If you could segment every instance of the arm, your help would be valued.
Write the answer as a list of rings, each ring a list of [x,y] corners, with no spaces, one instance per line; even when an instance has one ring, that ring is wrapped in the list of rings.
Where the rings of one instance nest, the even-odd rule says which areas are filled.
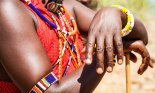
[[[77,22],[78,26],[80,30],[88,35],[87,39],[86,58],[86,62],[87,64],[91,64],[92,62],[95,43],[96,45],[96,53],[98,65],[97,68],[98,73],[102,73],[104,71],[98,69],[103,69],[104,65],[103,60],[104,62],[104,53],[106,53],[107,63],[108,65],[107,70],[108,72],[112,72],[113,67],[112,62],[113,64],[113,53],[115,52],[117,56],[118,63],[121,64],[123,63],[123,54],[124,56],[123,47],[122,38],[121,37],[120,32],[124,25],[125,24],[126,26],[126,20],[127,20],[126,16],[121,10],[111,7],[104,7],[95,13],[95,12],[85,7],[79,3],[73,0],[70,1],[66,0],[65,2],[70,4],[67,5],[73,5],[73,12],[75,15]],[[143,40],[144,44],[147,44],[148,39],[147,34],[147,33],[144,26],[140,21],[136,19],[135,21],[135,25],[133,31],[127,36],[123,38],[123,39],[134,40]]]
[[[0,19],[1,17],[0,24],[0,57],[2,61],[3,66],[7,72],[7,73],[10,77],[20,89],[24,92],[28,92],[40,79],[51,71],[51,65],[43,48],[36,33],[36,30],[34,24],[34,19],[30,15],[28,10],[19,2],[15,0],[1,0],[0,5]],[[62,93],[67,92],[73,93],[77,92],[86,93],[91,93],[98,84],[103,76],[105,74],[99,75],[96,72],[96,62],[93,62],[93,64],[88,66],[84,65],[79,68],[71,74],[64,77],[53,85],[46,91],[49,93]]]
[[[70,8],[68,6],[68,5],[72,5],[74,8],[75,9],[71,11],[74,16],[75,14],[75,18],[76,18],[79,29],[81,31],[85,33],[89,33],[87,32],[91,29],[89,28],[91,24],[91,23],[93,20],[93,19],[98,11],[96,11],[96,12],[86,7],[80,3],[76,1],[72,0],[64,0],[64,1],[66,5],[66,7]],[[144,25],[143,24],[139,19],[135,18],[135,25],[133,29],[132,33],[131,33],[127,36],[125,37],[127,38],[129,37],[131,39],[136,39],[141,40],[145,43],[143,44],[147,44],[148,40],[148,37],[147,32]],[[126,25],[126,19],[127,21],[126,14],[122,13],[123,12],[118,9],[113,10],[116,11],[117,11],[121,14],[122,24],[123,22],[122,26]],[[114,11],[112,10],[114,9],[110,10],[108,11]]]
[[[9,76],[15,83],[22,92],[27,93],[40,79],[51,71],[51,65],[47,56],[44,50],[36,33],[36,30],[34,24],[34,19],[30,16],[29,12],[23,4],[16,0],[1,0],[0,3],[0,26],[0,57],[2,61],[3,66],[7,72]],[[58,82],[51,86],[47,92],[53,93],[57,92],[62,93],[67,92],[75,93],[75,91],[83,93],[88,93],[92,92],[99,82],[103,76],[103,74],[99,76],[96,72],[95,68],[95,64],[90,65],[92,66],[86,66],[84,65],[82,66],[71,74],[64,77]]]
[[[92,93],[97,86],[101,80],[105,73],[105,72],[101,75],[97,74],[96,71],[96,63],[94,60],[94,63],[88,66],[89,65],[83,65],[79,68],[75,70],[75,71],[68,75],[64,77],[60,80],[51,86],[45,93]]]
[[[145,45],[149,44],[148,43],[148,34],[146,29],[144,25],[141,21],[136,18],[135,20],[135,24],[133,30],[130,34],[123,38],[125,39],[138,40],[142,40]]]
[[[10,77],[16,84],[19,88],[25,92],[31,89],[31,88],[37,81],[41,79],[41,77],[47,74],[50,70],[50,63],[43,48],[35,31],[36,30],[34,24],[33,20],[29,13],[29,12],[23,4],[16,0],[1,0],[0,5],[1,8],[0,13],[0,39],[0,57],[2,61],[2,63],[5,69]]]

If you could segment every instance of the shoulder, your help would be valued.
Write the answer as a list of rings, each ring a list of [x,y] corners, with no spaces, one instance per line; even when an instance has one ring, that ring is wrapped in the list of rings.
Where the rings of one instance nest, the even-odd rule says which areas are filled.
[[[22,10],[26,9],[24,6],[24,5],[21,1],[17,0],[0,0],[0,11],[2,14],[6,13],[10,13],[8,14],[12,13],[13,16],[13,14],[17,13],[18,15],[19,13],[18,14],[17,11],[21,11],[25,12]],[[15,12],[15,13],[14,13],[14,12]]]
[[[5,35],[9,34],[13,35],[16,34],[27,33],[28,31],[32,31],[32,29],[35,30],[34,20],[31,14],[30,13],[30,12],[24,4],[18,0],[0,0],[0,31],[1,35],[5,34]]]
[[[7,40],[9,41],[16,40],[17,43],[19,41],[17,40],[25,39],[23,38],[28,37],[28,35],[32,33],[37,34],[35,33],[36,29],[36,28],[34,24],[34,19],[33,21],[32,15],[30,15],[29,11],[25,5],[21,2],[17,0],[0,0],[0,44],[2,40],[3,41],[7,41]],[[24,37],[21,37],[22,36]]]

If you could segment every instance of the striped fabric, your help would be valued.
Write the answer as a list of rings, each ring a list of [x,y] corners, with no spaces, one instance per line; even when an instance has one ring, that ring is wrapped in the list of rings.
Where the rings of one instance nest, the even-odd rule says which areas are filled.
[[[57,78],[54,74],[55,73],[50,72],[52,73],[50,73],[39,81],[31,90],[29,93],[43,93],[49,88],[51,84],[55,83],[58,79]]]

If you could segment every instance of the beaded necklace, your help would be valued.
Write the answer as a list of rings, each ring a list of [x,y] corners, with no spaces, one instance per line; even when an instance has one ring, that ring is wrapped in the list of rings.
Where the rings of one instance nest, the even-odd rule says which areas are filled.
[[[53,66],[53,67],[57,65],[58,63],[58,79],[59,79],[64,76],[65,76],[69,68],[72,61],[73,59],[73,64],[75,68],[79,67],[82,63],[80,56],[80,54],[78,50],[76,38],[75,34],[77,33],[77,27],[76,23],[74,19],[68,11],[64,8],[62,4],[62,0],[49,0],[46,6],[48,10],[48,11],[52,12],[56,15],[57,15],[61,22],[62,27],[60,27],[60,25],[56,19],[52,14],[51,17],[46,17],[37,9],[35,7],[31,2],[30,0],[24,0],[31,9],[43,20],[49,24],[49,26],[57,30],[59,41],[59,56],[56,62]],[[66,67],[63,73],[62,69],[62,58],[64,54],[65,50],[67,50],[68,49],[70,53],[70,56]],[[66,17],[66,15],[67,13],[70,18],[70,22]],[[55,23],[53,23],[47,18],[51,18],[51,20]],[[70,39],[67,38],[70,37]]]

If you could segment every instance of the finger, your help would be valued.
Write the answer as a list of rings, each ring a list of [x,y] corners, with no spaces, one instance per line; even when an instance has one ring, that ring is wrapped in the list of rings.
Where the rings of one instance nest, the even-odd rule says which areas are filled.
[[[150,61],[150,56],[148,51],[142,41],[138,41],[138,43],[134,45],[136,45],[137,46],[135,50],[134,51],[138,53],[142,56],[142,63],[139,68],[138,73],[139,74],[141,75],[145,72],[149,65],[151,60]]]
[[[106,45],[106,49],[107,61],[107,72],[110,72],[108,73],[112,72],[114,63],[113,60],[113,40],[112,36],[108,35],[110,36],[106,37],[105,41],[106,39],[105,43]]]
[[[145,63],[148,62],[149,64],[150,60],[150,57],[145,57],[144,59],[143,57],[142,63],[139,68],[138,73],[138,74],[142,75],[146,70],[148,68],[148,64]]]
[[[152,69],[154,67],[153,64],[155,61],[154,59],[150,58],[150,62],[149,65]]]
[[[89,34],[87,39],[86,50],[86,58],[85,63],[89,65],[90,63],[91,65],[92,61],[93,57],[92,58],[93,54],[93,51],[95,43],[95,35],[93,34]],[[91,32],[92,32],[92,31],[91,30]]]
[[[139,68],[138,73],[138,74],[142,75],[146,70],[148,68],[150,61],[150,57],[148,56],[149,57],[145,57],[142,59],[142,63]]]
[[[151,58],[153,65],[155,63],[155,59],[153,58]]]
[[[104,38],[102,34],[99,34],[99,35],[96,40],[96,45],[97,43],[96,48],[96,53],[97,65],[96,63],[97,69],[96,70],[98,74],[102,74],[104,70]],[[101,37],[101,35],[102,35],[102,36]]]
[[[132,50],[138,53],[142,56],[142,63],[139,68],[138,73],[139,74],[143,74],[145,70],[146,70],[150,63],[150,57],[149,53],[146,48],[142,41],[138,40],[139,41],[135,41],[127,42],[125,45],[128,50],[132,51]]]
[[[130,60],[135,63],[137,62],[137,58],[136,55],[131,52],[130,53]]]
[[[121,34],[118,34],[114,36],[114,40],[117,51],[117,56],[118,64],[123,64],[123,58],[124,54],[123,49],[122,39],[120,35]]]
[[[141,64],[137,73],[141,75],[145,72],[148,67],[147,65],[143,64]]]

